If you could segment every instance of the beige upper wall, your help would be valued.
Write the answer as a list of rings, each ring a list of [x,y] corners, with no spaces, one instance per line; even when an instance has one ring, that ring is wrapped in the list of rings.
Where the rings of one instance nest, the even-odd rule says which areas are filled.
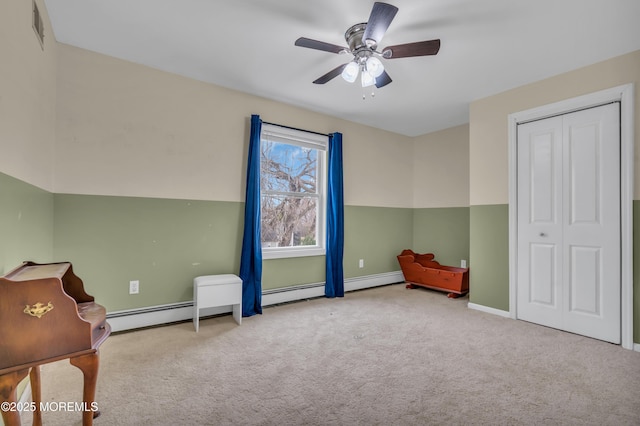
[[[244,201],[244,186],[249,120],[251,114],[258,114],[265,121],[326,133],[337,131],[343,133],[345,203],[351,205],[394,207],[412,207],[414,189],[405,183],[411,181],[413,171],[412,138],[383,131],[168,73],[67,45],[58,44],[58,86],[57,107],[55,192],[62,193],[132,196],[230,201]]]
[[[469,126],[465,124],[414,138],[414,153],[413,176],[414,196],[413,207],[418,208],[463,207],[469,206]]]
[[[54,169],[53,156],[55,138],[56,56],[56,45],[43,1],[37,1],[44,23],[45,36],[43,50],[32,27],[32,2],[25,0],[1,0],[0,6],[0,171],[46,190],[51,190]]]
[[[640,199],[640,97],[637,92],[640,85],[640,50],[631,53],[518,88],[490,97],[473,102],[470,106],[470,205],[508,204],[508,135],[507,118],[509,114],[545,105],[628,83],[635,83],[635,190],[634,199]]]
[[[51,192],[236,201],[243,201],[246,148],[250,114],[259,113],[264,120],[321,132],[341,131],[344,136],[344,158],[345,202],[349,205],[392,207],[445,207],[468,204],[468,182],[461,174],[442,180],[443,165],[456,162],[458,156],[467,156],[468,136],[464,126],[415,138],[410,138],[189,79],[55,42],[44,4],[38,1],[45,25],[45,43],[42,49],[31,27],[31,2],[19,0],[0,2],[0,160],[0,171]],[[419,182],[426,179],[442,181],[427,192]]]

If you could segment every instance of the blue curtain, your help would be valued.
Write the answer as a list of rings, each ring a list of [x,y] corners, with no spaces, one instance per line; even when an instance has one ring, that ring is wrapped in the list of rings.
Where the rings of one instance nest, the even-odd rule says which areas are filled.
[[[344,296],[343,254],[344,250],[344,209],[343,194],[342,133],[334,133],[329,135],[328,158],[327,212],[326,247],[326,273],[325,296],[331,298]]]
[[[261,121],[259,115],[252,115],[247,168],[244,228],[240,268],[240,277],[243,282],[242,315],[246,317],[262,313],[261,299],[262,293],[261,279],[262,275],[261,230],[260,223],[260,145]]]

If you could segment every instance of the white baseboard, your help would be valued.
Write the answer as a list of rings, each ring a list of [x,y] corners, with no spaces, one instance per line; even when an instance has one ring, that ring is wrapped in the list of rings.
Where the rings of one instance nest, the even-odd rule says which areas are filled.
[[[509,312],[477,304],[469,302],[468,304],[468,308],[496,315],[507,318],[511,317]]]
[[[634,343],[634,345],[633,350],[637,352],[640,352],[640,344],[636,343]]]
[[[107,318],[113,332],[130,330],[138,328],[153,326],[193,319],[193,301],[155,306],[146,308],[109,312]],[[324,296],[324,282],[306,285],[264,291],[262,297],[262,307],[266,306]],[[405,281],[401,271],[393,272],[345,279],[345,292],[353,291]],[[201,317],[228,313],[232,313],[232,305],[201,310]]]

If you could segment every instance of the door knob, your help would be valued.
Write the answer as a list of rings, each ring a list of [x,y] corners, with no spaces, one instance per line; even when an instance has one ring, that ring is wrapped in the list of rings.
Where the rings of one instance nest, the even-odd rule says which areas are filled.
[[[545,237],[548,235],[546,233],[542,232],[538,235],[540,235],[540,237]]]

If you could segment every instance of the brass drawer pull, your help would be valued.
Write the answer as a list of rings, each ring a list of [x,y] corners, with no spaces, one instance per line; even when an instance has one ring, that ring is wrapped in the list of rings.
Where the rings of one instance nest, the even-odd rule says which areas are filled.
[[[54,308],[53,304],[50,301],[46,306],[42,303],[38,302],[31,306],[27,305],[25,306],[24,313],[35,317],[40,318]]]

